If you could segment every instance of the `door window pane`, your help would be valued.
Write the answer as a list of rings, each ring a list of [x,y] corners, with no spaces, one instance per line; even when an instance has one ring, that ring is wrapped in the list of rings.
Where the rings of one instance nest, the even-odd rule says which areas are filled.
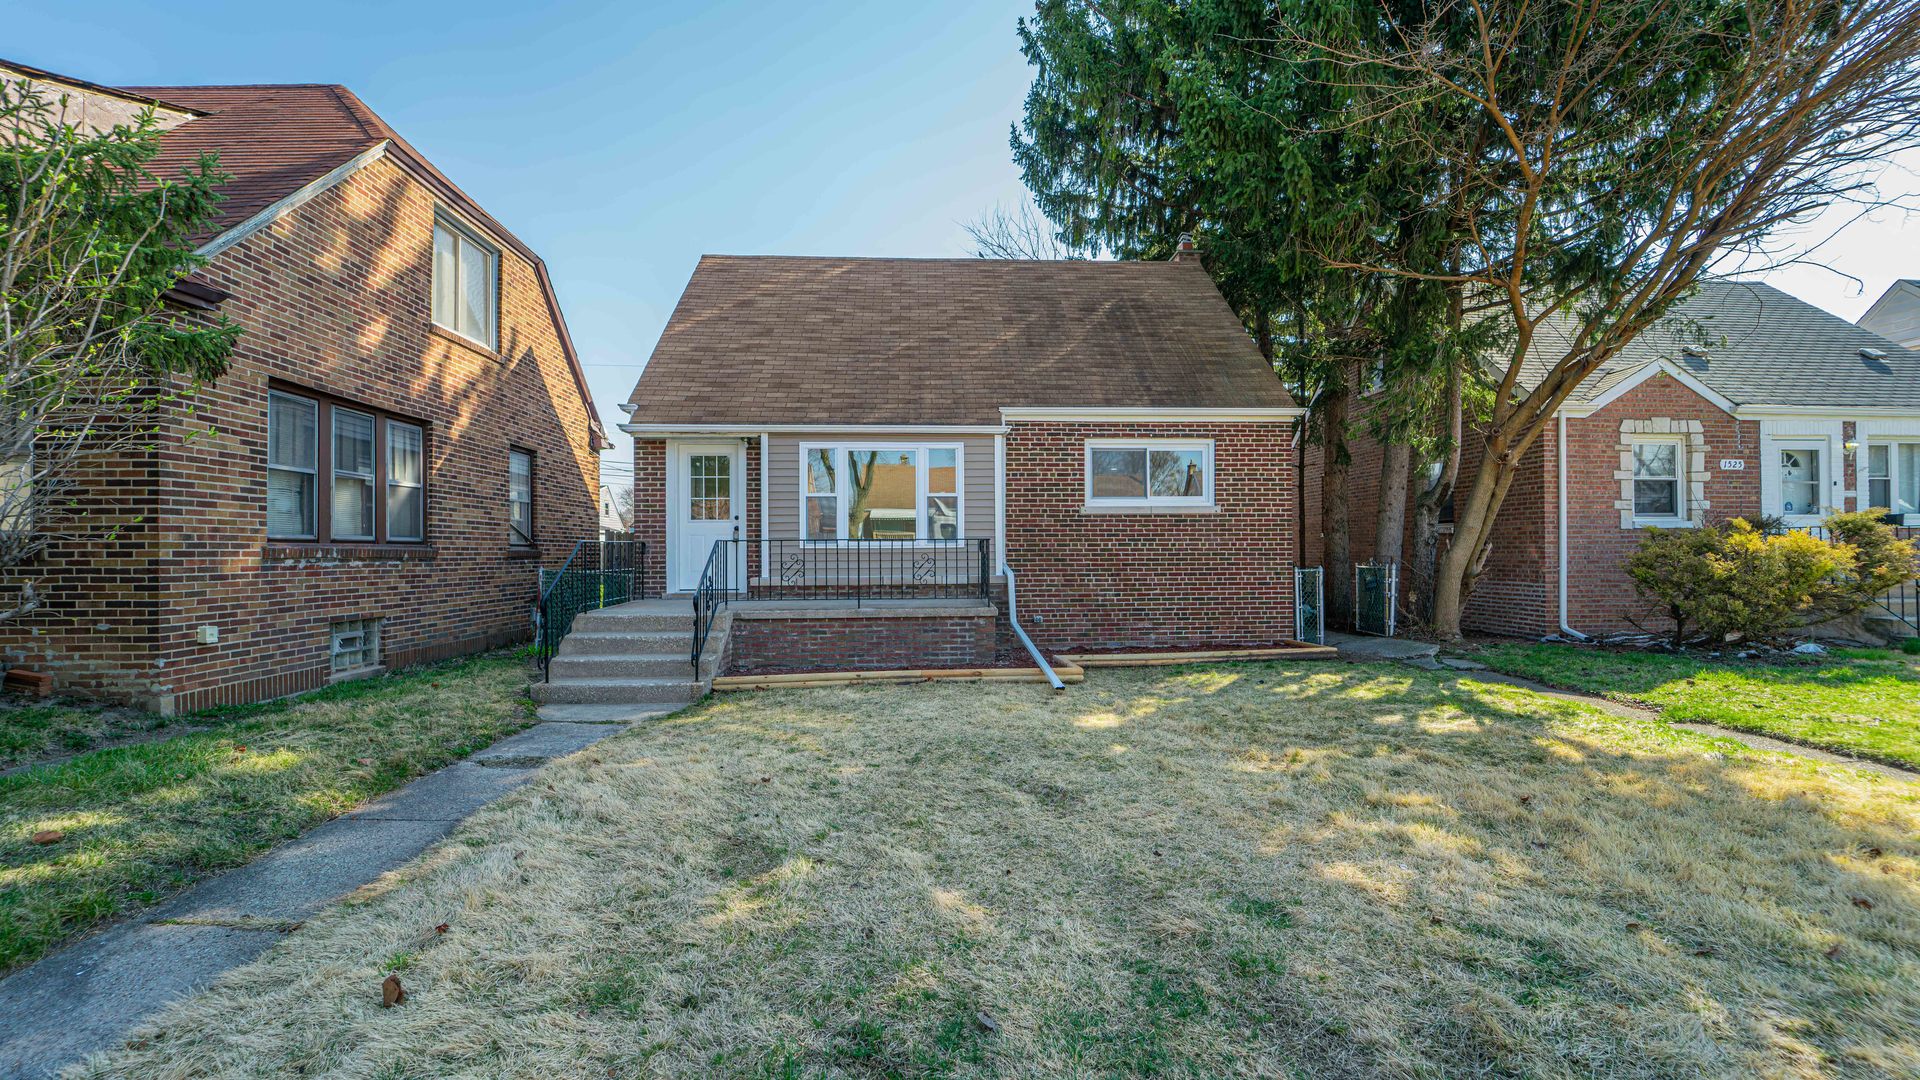
[[[1116,498],[1139,499],[1147,495],[1147,452],[1143,449],[1094,449],[1091,456],[1091,495],[1096,498]]]
[[[726,521],[733,517],[731,494],[731,455],[690,455],[687,459],[689,463],[689,491],[691,518],[698,521]]]
[[[374,538],[373,463],[373,441],[374,421],[372,416],[336,407],[332,411],[332,530],[334,537],[345,539],[370,539]]]
[[[424,531],[424,486],[423,431],[415,425],[389,421],[387,425],[387,493],[388,537],[392,540],[422,540]]]
[[[848,534],[857,539],[914,539],[916,534],[919,451],[913,450],[852,450],[847,453],[849,487]]]
[[[272,393],[269,402],[268,427],[269,456],[267,506],[267,533],[270,538],[313,538],[316,530],[317,438],[317,402],[278,393]]]
[[[1779,511],[1782,515],[1793,516],[1818,515],[1822,505],[1820,489],[1821,483],[1820,450],[1814,448],[1784,448],[1779,451],[1781,483],[1781,502]]]

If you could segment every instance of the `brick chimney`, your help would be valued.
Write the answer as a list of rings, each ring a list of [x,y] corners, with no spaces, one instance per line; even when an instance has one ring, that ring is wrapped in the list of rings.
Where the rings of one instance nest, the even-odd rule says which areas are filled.
[[[1178,262],[1196,262],[1200,260],[1200,251],[1191,233],[1181,233],[1176,244],[1176,249],[1171,261]]]

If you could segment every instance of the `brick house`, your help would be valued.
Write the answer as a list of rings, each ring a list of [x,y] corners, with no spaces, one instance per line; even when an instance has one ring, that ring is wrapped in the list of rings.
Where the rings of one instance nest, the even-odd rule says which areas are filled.
[[[733,596],[729,666],[759,670],[979,666],[1007,653],[1006,572],[1015,573],[1019,620],[1043,650],[1266,646],[1292,638],[1297,496],[1296,407],[1191,251],[1164,263],[704,256],[697,266],[625,408],[635,444],[634,531],[648,545],[644,592],[685,596],[706,581]],[[809,598],[858,607],[857,619],[800,602]]]
[[[164,713],[278,696],[381,670],[526,640],[540,562],[554,562],[596,531],[597,454],[605,442],[544,263],[344,87],[319,85],[106,88],[10,64],[6,68],[69,98],[69,112],[119,120],[150,107],[166,133],[153,172],[165,176],[210,150],[231,178],[218,220],[199,248],[212,261],[173,291],[182,308],[218,311],[245,328],[231,367],[155,450],[116,469],[100,515],[122,514],[127,526],[106,546],[59,544],[28,569],[47,601],[39,611],[0,627],[0,646],[12,663],[50,672],[62,691],[134,702]]]
[[[1527,452],[1499,515],[1493,552],[1462,620],[1468,632],[1532,637],[1632,630],[1650,614],[1638,600],[1622,565],[1648,526],[1688,528],[1733,517],[1775,516],[1794,526],[1815,526],[1830,512],[1878,507],[1892,510],[1897,523],[1920,527],[1920,354],[1764,284],[1709,279],[1664,322],[1636,340],[1575,392],[1540,439]],[[1354,556],[1364,562],[1374,551],[1380,447],[1363,438],[1355,442],[1352,480]],[[1309,558],[1323,551],[1317,513],[1309,523]],[[1468,438],[1461,471],[1468,478],[1477,466],[1476,441]]]

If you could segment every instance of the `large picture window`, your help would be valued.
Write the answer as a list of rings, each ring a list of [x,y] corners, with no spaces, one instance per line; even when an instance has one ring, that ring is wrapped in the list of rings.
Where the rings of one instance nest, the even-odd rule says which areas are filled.
[[[443,216],[435,222],[432,275],[432,318],[434,323],[489,348],[494,348],[495,300],[497,293],[498,252],[463,225]]]
[[[1158,507],[1205,506],[1213,503],[1213,447],[1211,441],[1153,440],[1099,440],[1086,443],[1085,499],[1089,507]]]
[[[269,539],[324,542],[403,543],[424,541],[427,511],[425,427],[416,422],[395,418],[370,408],[320,395],[275,389],[269,393],[266,530]]]
[[[957,540],[962,538],[962,454],[958,446],[872,445],[810,445],[802,447],[802,535],[807,540],[863,539],[878,540]]]

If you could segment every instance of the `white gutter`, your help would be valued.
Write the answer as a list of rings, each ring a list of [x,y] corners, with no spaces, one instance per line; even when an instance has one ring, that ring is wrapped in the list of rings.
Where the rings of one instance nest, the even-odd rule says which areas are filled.
[[[1592,637],[1572,628],[1568,623],[1568,560],[1569,550],[1567,509],[1568,505],[1567,486],[1566,414],[1562,411],[1558,416],[1558,555],[1559,559],[1558,600],[1559,629],[1562,635],[1581,641],[1591,641]]]
[[[831,425],[809,424],[786,425],[761,423],[746,424],[726,423],[702,424],[624,423],[617,426],[629,434],[654,437],[686,435],[756,435],[763,432],[840,434],[847,433],[959,435],[967,434],[988,435],[1005,433],[1005,425],[887,425],[853,424]]]
[[[1065,685],[1021,626],[1018,619],[1015,576],[1009,564],[1002,559],[1001,571],[1006,581],[1009,624],[1030,655],[1056,691],[1064,691]]]

